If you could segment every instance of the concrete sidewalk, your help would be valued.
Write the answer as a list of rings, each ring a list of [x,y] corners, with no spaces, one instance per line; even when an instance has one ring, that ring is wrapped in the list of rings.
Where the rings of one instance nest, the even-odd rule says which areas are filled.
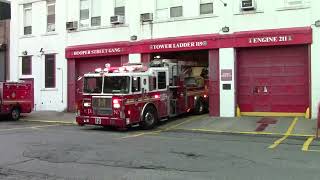
[[[71,124],[75,124],[76,114],[74,113],[63,112],[49,111],[35,111],[29,114],[23,114],[21,118],[22,121],[26,121],[43,122],[52,123]]]
[[[209,117],[208,114],[195,116],[192,115],[183,117],[164,123],[157,128],[163,131],[178,130],[214,133],[248,134],[257,135],[271,135],[280,136],[284,135],[297,136],[301,136],[310,137],[315,136],[316,132],[316,120],[309,120],[301,117],[297,118],[289,117],[275,117],[271,118],[265,117],[248,117],[234,118]],[[21,119],[23,121],[44,122],[49,123],[72,124],[76,124],[75,119],[76,114],[74,113],[59,112],[49,111],[37,111],[29,114],[25,114]],[[266,125],[261,125],[265,123],[266,118]]]
[[[175,128],[175,130],[179,130],[196,131],[203,132],[222,133],[241,134],[264,135],[273,135],[280,136],[284,135],[295,136],[301,136],[310,137],[315,136],[316,132],[316,120],[311,120],[300,117],[299,118],[287,117],[251,117],[229,118],[224,118],[210,117],[207,115],[202,115],[204,116],[199,116],[191,121],[186,123],[182,123],[182,124]],[[265,126],[263,124],[265,118],[272,123]],[[263,129],[259,127],[264,126]]]

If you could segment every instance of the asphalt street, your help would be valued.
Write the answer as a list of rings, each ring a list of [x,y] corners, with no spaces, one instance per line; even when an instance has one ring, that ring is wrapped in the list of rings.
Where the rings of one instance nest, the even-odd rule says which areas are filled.
[[[268,148],[280,137],[270,136],[223,134],[191,132],[167,128],[167,131],[157,129],[150,131],[135,129],[124,132],[98,127],[81,127],[70,125],[19,121],[15,122],[2,120],[0,124],[0,179],[9,180],[65,180],[142,180],[146,179],[155,180],[161,179],[176,180],[232,180],[236,179],[251,180],[289,179],[299,180],[303,179],[314,180],[319,179],[320,173],[320,145],[315,141],[310,147],[313,151],[306,152],[300,151],[307,138],[299,137],[289,137],[273,149]]]

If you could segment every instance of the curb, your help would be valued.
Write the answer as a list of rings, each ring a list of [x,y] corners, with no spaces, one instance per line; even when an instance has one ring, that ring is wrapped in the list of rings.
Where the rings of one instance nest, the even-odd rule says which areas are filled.
[[[35,122],[50,123],[60,124],[73,125],[77,125],[77,123],[72,121],[68,122],[63,121],[59,121],[45,120],[31,120],[25,119],[21,121]]]

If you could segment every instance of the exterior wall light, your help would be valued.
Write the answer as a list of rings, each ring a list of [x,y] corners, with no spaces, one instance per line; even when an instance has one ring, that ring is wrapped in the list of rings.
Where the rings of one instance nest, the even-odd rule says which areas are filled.
[[[229,32],[230,30],[231,29],[227,26],[223,26],[225,27],[222,27],[221,31],[225,33]]]
[[[315,25],[314,23],[315,27],[320,27],[320,20],[315,21]]]
[[[28,52],[26,50],[21,53],[25,56],[29,55],[28,54]]]
[[[130,37],[130,40],[135,41],[137,40],[137,36],[135,35],[134,35]]]

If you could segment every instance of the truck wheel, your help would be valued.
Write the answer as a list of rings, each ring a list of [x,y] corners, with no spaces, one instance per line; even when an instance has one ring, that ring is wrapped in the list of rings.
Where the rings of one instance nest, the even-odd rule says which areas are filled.
[[[154,128],[158,121],[158,119],[156,111],[154,107],[150,106],[148,106],[145,110],[143,114],[143,118],[141,124],[143,129],[150,129]]]
[[[20,110],[18,108],[14,108],[13,110],[12,108],[11,114],[12,115],[10,115],[12,120],[16,121],[19,120],[20,116]]]
[[[205,111],[205,106],[202,100],[200,99],[199,99],[196,104],[195,111],[196,114],[203,114]]]

